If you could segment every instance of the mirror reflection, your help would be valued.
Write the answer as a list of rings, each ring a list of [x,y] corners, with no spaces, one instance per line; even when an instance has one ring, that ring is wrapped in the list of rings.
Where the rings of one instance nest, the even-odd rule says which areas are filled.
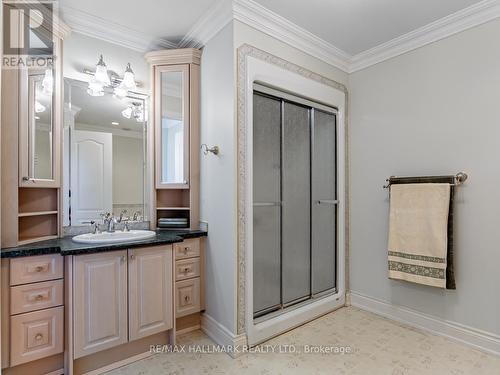
[[[81,225],[102,219],[103,214],[110,213],[114,216],[123,218],[129,221],[142,221],[144,216],[145,153],[146,127],[145,117],[146,109],[146,97],[131,95],[121,98],[114,96],[112,91],[105,89],[102,96],[91,96],[88,92],[88,83],[65,78],[64,144],[63,157],[66,170],[63,174],[64,178],[64,225]]]
[[[161,145],[162,169],[161,174],[163,183],[177,183],[186,184],[184,173],[185,168],[184,163],[184,143],[185,139],[184,132],[183,101],[183,73],[180,71],[161,72],[162,109],[161,110],[162,115],[161,124]]]
[[[35,179],[40,179],[49,180],[53,178],[53,167],[52,158],[53,154],[52,135],[52,90],[49,90],[44,83],[44,74],[29,75],[29,95],[31,107],[29,122],[28,147],[29,161],[29,176]]]

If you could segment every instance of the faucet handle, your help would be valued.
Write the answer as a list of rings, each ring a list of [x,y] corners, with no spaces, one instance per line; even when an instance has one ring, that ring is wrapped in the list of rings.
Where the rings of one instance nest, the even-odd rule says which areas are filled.
[[[90,221],[84,221],[80,223],[85,224],[90,224],[92,228],[92,233],[94,234],[98,234],[99,232],[99,225],[96,221],[92,220]]]

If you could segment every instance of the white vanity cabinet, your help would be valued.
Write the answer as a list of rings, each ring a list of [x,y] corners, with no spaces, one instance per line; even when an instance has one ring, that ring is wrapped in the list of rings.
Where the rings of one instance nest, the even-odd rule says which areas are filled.
[[[159,246],[73,256],[73,295],[74,359],[82,357],[173,328],[173,286],[172,245]]]

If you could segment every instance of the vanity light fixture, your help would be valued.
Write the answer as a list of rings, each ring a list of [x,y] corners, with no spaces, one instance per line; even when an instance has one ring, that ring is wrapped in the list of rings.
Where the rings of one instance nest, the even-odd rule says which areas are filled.
[[[132,90],[132,91],[137,89],[137,86],[135,80],[135,76],[130,63],[128,63],[124,74],[123,79],[120,85],[121,86],[128,90]]]
[[[128,106],[127,108],[122,111],[122,116],[128,119],[130,119],[132,114],[132,106]]]
[[[135,76],[130,64],[128,63],[122,80],[121,81],[118,86],[115,87],[114,92],[114,96],[119,99],[124,99],[128,94],[128,90],[133,91],[137,89],[137,85],[135,81]]]
[[[132,118],[133,117],[138,122],[143,122],[144,120],[144,112],[143,107],[140,103],[134,102],[122,111],[122,116],[128,119]]]
[[[52,95],[53,91],[53,82],[54,84],[53,77],[53,73],[52,69],[48,69],[45,71],[45,75],[42,81],[42,83],[43,93],[47,95]]]
[[[91,96],[103,96],[104,94],[104,89],[103,85],[99,82],[96,81],[95,78],[91,78],[93,79],[89,82],[88,90],[87,88],[87,93]]]
[[[104,62],[102,54],[101,54],[98,62],[96,66],[96,70],[91,80],[90,80],[87,92],[90,96],[104,96],[104,86],[109,86],[111,83],[110,79],[108,75],[106,64]]]
[[[122,99],[126,97],[128,93],[128,90],[121,84],[114,88],[114,96],[119,99]]]
[[[101,54],[98,62],[96,66],[96,70],[94,76],[95,81],[102,84],[104,86],[109,86],[111,83],[109,76],[108,77],[107,67],[103,60],[103,55]]]

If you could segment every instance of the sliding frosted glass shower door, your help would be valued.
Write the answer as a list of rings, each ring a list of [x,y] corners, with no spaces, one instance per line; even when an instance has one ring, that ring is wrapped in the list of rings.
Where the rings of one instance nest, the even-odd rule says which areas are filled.
[[[281,209],[280,205],[281,195],[280,189],[281,159],[280,145],[281,139],[281,101],[259,95],[254,95],[253,158],[253,199],[254,203],[253,214],[253,258],[254,280],[253,291],[254,313],[263,313],[277,309],[281,304],[281,250],[280,227]]]
[[[288,102],[283,102],[282,147],[282,263],[282,302],[285,306],[296,301],[309,297],[311,292],[310,283],[311,272],[310,235],[310,114],[310,108]]]
[[[312,133],[312,219],[311,255],[312,265],[312,295],[328,291],[336,287],[336,226],[337,209],[336,174],[336,114],[313,109]]]
[[[311,299],[333,293],[336,287],[337,218],[336,139],[336,112],[333,108],[269,88],[257,85],[253,98],[253,311],[255,319],[268,314]]]

